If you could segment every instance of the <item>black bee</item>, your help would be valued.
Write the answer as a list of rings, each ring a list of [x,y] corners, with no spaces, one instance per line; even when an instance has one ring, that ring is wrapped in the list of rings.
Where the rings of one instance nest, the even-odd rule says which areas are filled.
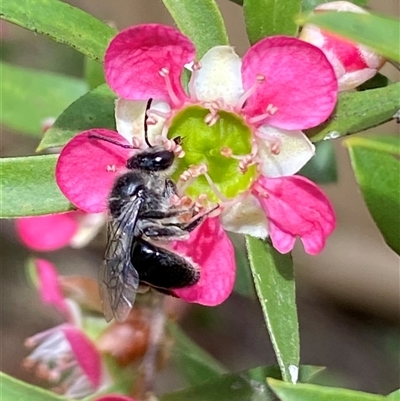
[[[172,294],[172,290],[192,285],[199,281],[200,275],[199,269],[182,257],[152,242],[157,241],[185,239],[191,231],[199,225],[208,213],[196,215],[191,208],[173,207],[170,201],[177,192],[176,186],[168,176],[173,168],[175,154],[161,146],[150,146],[147,135],[147,117],[145,117],[144,126],[145,141],[150,148],[138,152],[127,160],[126,166],[130,171],[118,177],[114,184],[108,201],[109,217],[107,228],[107,243],[103,263],[100,270],[99,282],[104,314],[107,321],[113,318],[120,322],[126,319],[133,305],[140,284],[144,284],[167,294]],[[100,136],[92,135],[91,138],[110,142],[120,146],[126,146]],[[190,216],[189,222],[180,222],[179,217],[183,215]],[[146,107],[147,112],[151,103],[151,98]]]

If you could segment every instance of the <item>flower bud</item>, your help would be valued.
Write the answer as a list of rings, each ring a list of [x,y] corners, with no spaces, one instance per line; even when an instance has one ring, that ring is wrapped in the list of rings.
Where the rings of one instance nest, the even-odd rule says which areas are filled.
[[[334,68],[339,84],[339,90],[341,91],[353,89],[373,77],[384,64],[386,60],[368,47],[351,41],[338,35],[324,31],[323,29],[311,24],[306,24],[301,31],[300,38],[301,39],[314,45],[322,50]],[[315,8],[314,12],[335,11],[340,12],[369,13],[363,9],[347,1],[336,1],[322,4]]]
[[[149,322],[149,315],[143,310],[137,308],[133,308],[126,322],[120,323],[114,322],[105,330],[97,341],[97,347],[100,351],[100,352],[108,354],[115,358],[120,366],[126,366],[144,356],[148,345],[150,331]]]

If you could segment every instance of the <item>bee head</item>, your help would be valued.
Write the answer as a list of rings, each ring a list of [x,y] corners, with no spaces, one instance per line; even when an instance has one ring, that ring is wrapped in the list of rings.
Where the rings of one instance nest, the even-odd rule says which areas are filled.
[[[156,146],[148,149],[135,155],[127,160],[126,167],[131,170],[137,169],[152,172],[161,172],[166,170],[170,168],[173,164],[175,157],[174,153],[165,149],[161,147]]]

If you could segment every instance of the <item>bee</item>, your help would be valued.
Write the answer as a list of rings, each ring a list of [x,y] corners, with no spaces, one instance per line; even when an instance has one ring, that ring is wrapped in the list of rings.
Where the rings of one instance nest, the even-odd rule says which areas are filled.
[[[152,99],[147,102],[144,126],[144,133],[147,149],[139,151],[127,160],[126,166],[129,171],[118,177],[115,181],[108,200],[109,219],[107,225],[107,242],[103,262],[100,269],[99,284],[104,314],[107,322],[114,318],[119,322],[125,321],[134,303],[139,286],[149,286],[165,294],[174,295],[172,290],[196,284],[200,277],[199,268],[183,257],[159,245],[156,241],[166,241],[186,239],[191,231],[201,224],[204,219],[211,211],[202,214],[193,212],[193,208],[172,206],[172,198],[177,195],[176,185],[169,177],[173,169],[175,153],[159,145],[153,146],[149,143],[147,129],[147,111],[150,107]],[[127,146],[93,133],[91,138],[110,142],[120,146]],[[182,221],[181,216],[190,217]],[[174,142],[179,143],[180,138],[176,138]]]

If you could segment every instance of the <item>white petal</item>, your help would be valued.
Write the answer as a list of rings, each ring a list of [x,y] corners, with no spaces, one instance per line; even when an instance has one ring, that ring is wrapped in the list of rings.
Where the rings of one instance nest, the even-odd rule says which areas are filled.
[[[300,131],[292,131],[274,128],[269,126],[262,126],[257,130],[261,133],[257,132],[259,137],[264,139],[258,140],[258,152],[257,154],[260,159],[260,170],[261,174],[269,178],[273,178],[292,175],[298,172],[311,158],[315,152],[315,147],[306,136]],[[274,142],[279,146],[280,150],[278,154],[271,153],[271,146]]]
[[[346,91],[355,88],[371,78],[376,74],[377,70],[368,68],[364,69],[347,73],[340,77],[338,81],[339,87],[339,91]]]
[[[132,138],[137,137],[142,143],[144,140],[144,126],[145,112],[147,101],[134,101],[122,99],[117,99],[115,111],[116,124],[118,133],[131,143],[132,143]],[[156,137],[161,134],[165,120],[166,119],[157,115],[157,124],[148,124],[148,136],[150,143],[154,142]],[[170,108],[168,104],[162,101],[157,100],[153,100],[150,109],[159,111],[163,113],[170,113]]]
[[[222,225],[225,230],[242,234],[254,236],[255,237],[264,239],[268,237],[267,223],[267,219],[263,210],[258,200],[252,195],[248,195],[245,199],[224,210],[220,216]]]
[[[78,230],[75,234],[70,241],[70,246],[73,248],[81,248],[86,246],[98,233],[102,227],[105,223],[107,218],[106,213],[85,213],[79,220],[79,226]]]
[[[217,46],[210,49],[203,57],[200,62],[202,67],[192,75],[193,79],[189,87],[194,89],[195,93],[191,93],[192,96],[196,96],[199,101],[210,102],[218,100],[223,100],[226,106],[234,106],[244,91],[242,86],[241,67],[241,60],[231,46]]]

